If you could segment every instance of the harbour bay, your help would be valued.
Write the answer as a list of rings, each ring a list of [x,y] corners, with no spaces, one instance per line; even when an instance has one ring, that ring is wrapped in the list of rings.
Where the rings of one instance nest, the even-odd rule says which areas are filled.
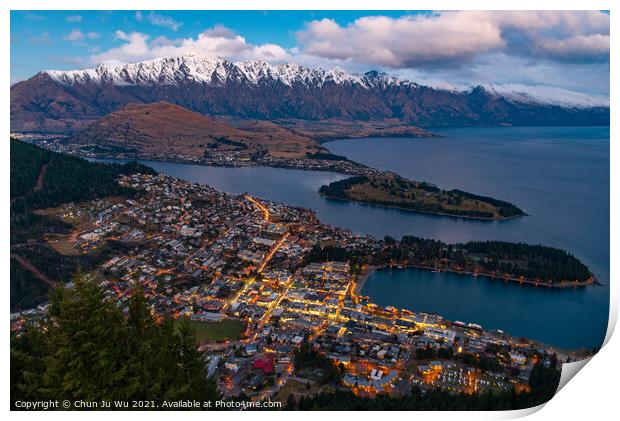
[[[501,329],[515,336],[524,336],[564,348],[600,347],[606,331],[609,300],[609,127],[539,128],[475,128],[442,130],[442,139],[412,139],[400,138],[341,140],[324,144],[331,152],[379,169],[393,171],[411,179],[427,181],[446,189],[457,188],[510,201],[523,208],[528,216],[507,221],[480,221],[424,214],[323,198],[317,192],[320,186],[347,177],[336,173],[258,167],[229,168],[146,161],[148,165],[170,176],[207,184],[224,191],[238,194],[246,192],[256,196],[314,210],[321,221],[378,237],[412,235],[438,239],[451,243],[479,240],[497,240],[540,244],[562,248],[572,253],[588,265],[603,286],[558,291],[451,274],[409,270],[389,274],[379,270],[369,278],[362,292],[380,305],[387,305],[442,314],[447,318],[482,324],[486,328]]]

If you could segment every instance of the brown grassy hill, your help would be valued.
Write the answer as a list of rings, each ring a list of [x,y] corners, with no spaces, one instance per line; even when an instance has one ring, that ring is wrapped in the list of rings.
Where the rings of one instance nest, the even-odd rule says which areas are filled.
[[[310,139],[273,124],[250,124],[246,129],[236,128],[226,123],[166,102],[158,102],[150,104],[131,104],[96,121],[73,137],[70,141],[83,145],[92,145],[100,150],[118,153],[133,154],[137,153],[143,156],[179,155],[201,157],[207,152],[234,151],[248,155],[259,152],[264,152],[277,157],[300,157],[323,149]]]

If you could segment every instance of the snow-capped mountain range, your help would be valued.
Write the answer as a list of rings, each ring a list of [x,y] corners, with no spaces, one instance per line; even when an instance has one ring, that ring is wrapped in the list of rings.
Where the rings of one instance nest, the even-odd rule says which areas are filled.
[[[609,124],[609,100],[548,87],[525,87],[521,85],[490,85],[449,89],[426,86],[375,71],[363,74],[347,72],[338,68],[331,69],[311,68],[292,63],[272,64],[262,61],[231,62],[218,57],[192,56],[168,57],[117,66],[101,65],[91,69],[64,71],[47,70],[11,87],[11,114],[12,130],[43,130],[76,131],[92,121],[129,103],[150,103],[164,100],[204,114],[268,120],[287,119],[319,120],[324,119],[373,120],[393,119],[422,126]]]
[[[277,81],[288,86],[296,85],[321,87],[329,81],[339,85],[358,85],[367,89],[388,86],[419,86],[414,82],[376,71],[370,71],[365,74],[351,73],[337,67],[329,70],[305,67],[295,63],[273,64],[263,61],[231,62],[220,58],[190,55],[186,56],[161,58],[135,63],[113,66],[102,64],[92,69],[65,71],[52,70],[44,71],[54,80],[64,85],[112,84],[118,86],[139,85],[144,86],[167,85],[176,85],[190,81],[203,84],[222,85],[231,80],[257,85],[261,83],[272,83]],[[531,86],[519,84],[483,84],[482,86],[487,92],[521,102],[545,103],[571,107],[609,107],[609,97],[590,95],[548,86]],[[475,88],[474,86],[461,86],[460,88],[454,87],[450,90],[467,92]],[[432,87],[441,89],[440,85]]]
[[[371,72],[364,74],[350,73],[338,68],[327,70],[320,68],[310,68],[293,63],[277,64],[254,60],[239,62],[232,62],[216,57],[190,55],[177,57],[168,57],[110,67],[104,64],[91,69],[67,71],[48,70],[43,72],[59,83],[69,86],[77,85],[110,84],[118,86],[136,85],[141,86],[178,85],[190,82],[214,85],[223,85],[230,82],[254,84],[279,82],[287,86],[296,85],[322,87],[325,83],[332,82],[339,85],[358,85],[365,88],[370,88],[385,84],[404,85],[416,85],[409,81],[402,81],[385,73]]]

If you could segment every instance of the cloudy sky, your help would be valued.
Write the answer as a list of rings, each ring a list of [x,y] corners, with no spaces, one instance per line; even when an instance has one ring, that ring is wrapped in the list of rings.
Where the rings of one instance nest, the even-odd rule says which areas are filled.
[[[234,60],[260,59],[275,63],[290,61],[327,68],[338,66],[347,70],[362,72],[377,69],[422,83],[445,87],[458,87],[488,83],[506,86],[526,86],[556,92],[571,91],[595,97],[609,97],[609,14],[597,11],[433,12],[351,12],[270,12],[104,11],[65,12],[61,11],[13,11],[11,15],[11,83],[26,79],[44,69],[71,69],[93,67],[102,62],[113,64],[187,54],[206,54]]]

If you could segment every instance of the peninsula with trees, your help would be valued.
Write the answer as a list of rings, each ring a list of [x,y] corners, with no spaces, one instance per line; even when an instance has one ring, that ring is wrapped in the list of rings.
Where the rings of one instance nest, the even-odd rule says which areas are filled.
[[[543,246],[491,241],[454,244],[411,236],[378,239],[321,223],[312,211],[249,196],[224,193],[205,185],[169,177],[134,162],[123,165],[98,163],[55,153],[12,139],[11,146],[11,402],[16,410],[23,401],[66,399],[95,401],[148,399],[153,408],[165,409],[178,400],[283,402],[287,409],[362,408],[389,408],[409,401],[407,408],[425,409],[450,395],[459,408],[519,408],[543,402],[552,396],[559,378],[558,364],[589,354],[570,350],[560,357],[553,347],[474,324],[466,325],[414,309],[383,308],[360,294],[356,288],[370,267],[402,266],[454,272],[552,288],[590,286],[594,279],[587,266],[566,251]],[[103,356],[95,369],[85,363]]]
[[[352,201],[418,212],[486,220],[500,220],[526,215],[521,209],[511,203],[489,197],[481,196],[458,190],[443,190],[432,184],[424,182],[413,181],[393,173],[377,171],[333,182],[320,188],[319,193],[328,198]]]

